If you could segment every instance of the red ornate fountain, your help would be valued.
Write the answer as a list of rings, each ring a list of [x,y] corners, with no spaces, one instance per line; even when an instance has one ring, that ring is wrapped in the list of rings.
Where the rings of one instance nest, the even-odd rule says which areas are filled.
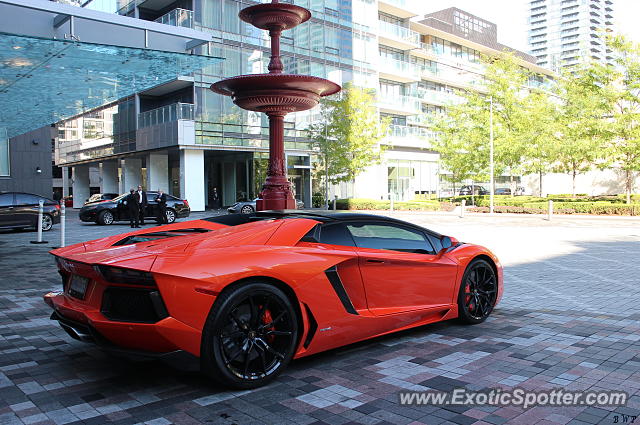
[[[211,88],[214,92],[232,97],[233,102],[243,109],[266,113],[269,118],[269,163],[266,180],[257,202],[257,210],[272,210],[295,209],[296,205],[290,183],[287,178],[287,171],[284,152],[284,116],[291,112],[309,110],[318,104],[320,97],[334,94],[340,91],[340,86],[328,80],[311,76],[282,73],[283,65],[280,56],[280,40],[281,32],[293,28],[311,18],[311,13],[303,7],[272,0],[272,2],[248,7],[239,12],[240,19],[258,28],[269,31],[271,42],[271,55],[267,74],[242,75],[222,80],[212,84]]]

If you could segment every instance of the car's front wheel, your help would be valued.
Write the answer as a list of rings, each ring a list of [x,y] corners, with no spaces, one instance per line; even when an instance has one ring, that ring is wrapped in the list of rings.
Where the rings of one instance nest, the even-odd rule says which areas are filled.
[[[97,223],[103,225],[109,225],[113,223],[114,221],[114,216],[112,212],[108,210],[105,210],[100,212],[97,219]]]
[[[486,260],[480,259],[474,259],[468,266],[463,276],[458,297],[458,305],[459,317],[464,323],[475,324],[483,322],[489,316],[492,311],[496,301],[498,287],[497,284],[497,277],[493,267]]]
[[[288,297],[279,289],[273,285],[257,282],[253,282],[225,290],[216,301],[208,317],[203,332],[201,362],[203,370],[217,381],[229,387],[240,389],[256,388],[265,384],[276,377],[286,366],[294,355],[298,334],[298,320],[294,309]]]
[[[254,208],[250,205],[246,205],[242,207],[240,211],[243,214],[250,214],[254,212]]]

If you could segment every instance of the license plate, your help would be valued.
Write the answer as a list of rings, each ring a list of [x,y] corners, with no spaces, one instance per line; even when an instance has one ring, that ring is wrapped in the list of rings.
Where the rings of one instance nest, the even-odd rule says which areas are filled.
[[[72,296],[79,299],[84,299],[87,288],[89,283],[89,279],[85,277],[77,275],[72,275],[70,280],[68,293]]]

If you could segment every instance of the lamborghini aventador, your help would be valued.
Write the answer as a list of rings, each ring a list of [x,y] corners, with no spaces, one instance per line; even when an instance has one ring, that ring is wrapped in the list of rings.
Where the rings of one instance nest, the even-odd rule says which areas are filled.
[[[53,309],[52,317],[73,337],[112,349],[150,355],[166,355],[183,351],[199,358],[202,370],[224,385],[235,388],[255,388],[275,378],[291,360],[374,337],[443,320],[458,319],[471,325],[486,320],[502,295],[503,272],[498,259],[489,250],[393,218],[357,213],[317,213],[297,211],[269,211],[249,214],[232,214],[144,229],[52,250],[62,278],[62,290],[44,295],[45,302]]]

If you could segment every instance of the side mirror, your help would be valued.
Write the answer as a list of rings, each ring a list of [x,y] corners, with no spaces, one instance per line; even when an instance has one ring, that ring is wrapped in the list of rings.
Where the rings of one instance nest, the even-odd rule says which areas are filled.
[[[448,249],[459,244],[459,242],[456,238],[448,236],[443,235],[441,238],[442,249],[439,254],[444,254]]]

